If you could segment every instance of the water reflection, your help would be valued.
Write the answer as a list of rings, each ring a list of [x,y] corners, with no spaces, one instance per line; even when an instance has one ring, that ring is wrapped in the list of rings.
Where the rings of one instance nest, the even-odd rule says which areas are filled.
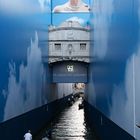
[[[93,132],[87,127],[87,123],[85,119],[84,109],[78,110],[78,106],[80,102],[81,104],[81,99],[80,99],[74,103],[70,108],[66,108],[61,114],[55,121],[53,126],[52,127],[52,139],[61,140],[96,140]]]

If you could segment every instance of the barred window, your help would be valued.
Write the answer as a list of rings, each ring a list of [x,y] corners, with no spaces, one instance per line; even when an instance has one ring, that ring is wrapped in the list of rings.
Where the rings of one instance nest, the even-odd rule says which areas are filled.
[[[60,49],[61,51],[61,44],[60,43],[56,43],[55,46],[55,50],[59,51]]]
[[[80,50],[86,50],[86,43],[81,43],[80,46]]]

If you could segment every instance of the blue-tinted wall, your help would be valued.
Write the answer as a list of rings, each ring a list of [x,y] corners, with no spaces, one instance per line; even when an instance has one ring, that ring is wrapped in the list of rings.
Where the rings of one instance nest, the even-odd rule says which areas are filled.
[[[92,39],[91,46],[91,56],[92,56],[89,74],[90,74],[89,79],[87,99],[91,105],[92,105],[105,115],[108,118],[114,122],[130,134],[140,140],[140,133],[139,128],[135,125],[140,123],[140,116],[139,105],[140,95],[139,93],[140,89],[139,82],[140,76],[139,72],[140,66],[140,41],[139,37],[140,17],[140,1],[138,0],[94,0],[93,2],[91,20],[92,29],[91,38]]]
[[[5,0],[1,0],[0,3],[0,122],[2,122],[9,119],[22,114],[36,108],[41,106],[47,103],[46,91],[44,90],[46,81],[49,81],[46,70],[47,71],[48,67],[46,65],[45,69],[42,60],[42,54],[41,52],[42,48],[47,55],[47,46],[48,26],[50,23],[50,4],[47,0],[45,4],[40,1],[36,0],[32,0],[28,1],[28,0],[21,1],[21,0],[17,1],[15,0],[11,1]]]

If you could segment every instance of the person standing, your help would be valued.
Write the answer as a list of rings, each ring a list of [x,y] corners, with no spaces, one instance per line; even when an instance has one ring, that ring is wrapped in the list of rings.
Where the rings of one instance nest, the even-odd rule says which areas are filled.
[[[30,130],[28,130],[28,131],[24,136],[24,140],[32,140],[32,135]]]

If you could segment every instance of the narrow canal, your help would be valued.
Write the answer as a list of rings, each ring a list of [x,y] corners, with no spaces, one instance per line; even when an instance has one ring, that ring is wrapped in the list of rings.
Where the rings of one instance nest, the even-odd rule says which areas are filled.
[[[54,121],[50,127],[51,127],[52,137],[51,139],[54,140],[97,140],[95,136],[95,134],[93,130],[91,130],[85,118],[86,118],[85,116],[84,109],[79,109],[78,105],[82,102],[82,100],[81,98],[75,102],[72,106],[68,107],[64,110],[61,113]],[[47,140],[49,139],[45,138],[45,131],[44,134],[40,134],[42,135],[38,137],[37,140]],[[48,127],[45,129],[48,130]]]

